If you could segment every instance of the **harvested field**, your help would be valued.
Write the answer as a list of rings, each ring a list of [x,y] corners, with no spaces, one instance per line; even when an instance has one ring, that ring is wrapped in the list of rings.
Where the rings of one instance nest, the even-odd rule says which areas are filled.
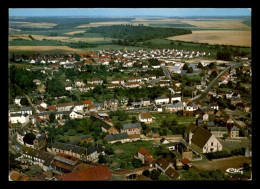
[[[211,20],[203,19],[199,19],[201,20],[196,19],[190,20],[182,19],[181,21],[185,23],[193,25],[201,28],[218,29],[239,29],[243,28],[246,29],[250,29],[251,27],[247,25],[242,23],[242,20],[230,19],[209,19]]]
[[[74,49],[67,46],[9,46],[9,51],[31,51],[35,52],[48,51],[56,51],[73,52],[81,52],[81,53],[85,52],[85,51],[77,49]]]
[[[39,27],[50,28],[57,25],[58,24],[52,23],[43,22],[39,23],[35,23],[27,22],[28,23],[24,23],[19,26],[28,27]]]
[[[70,37],[56,36],[52,36],[38,35],[32,35],[33,38],[37,40],[44,40],[42,39],[51,40],[57,40],[61,41],[62,40],[69,39]]]
[[[31,40],[28,36],[30,35],[28,34],[19,34],[15,35],[10,35],[9,37],[9,41],[16,39],[20,39],[19,38],[27,40]]]
[[[90,42],[105,41],[110,41],[113,39],[111,38],[95,37],[76,37],[72,38],[68,38],[60,41],[69,42],[79,42],[77,41]]]
[[[249,164],[251,163],[251,159],[244,156],[237,156],[235,157],[231,157],[227,158],[217,159],[211,161],[203,162],[193,162],[193,166],[200,170],[214,170],[219,169],[223,171],[226,171],[226,169],[231,168],[239,168],[243,166],[243,163],[247,163]]]
[[[174,40],[187,41],[192,42],[207,43],[212,44],[227,45],[242,46],[251,47],[251,31],[231,31],[207,30],[205,31],[199,30],[197,31],[192,31],[192,34],[183,35],[171,37],[170,37],[166,39]]]
[[[77,30],[79,31],[68,32],[63,34],[69,35],[72,35],[80,33],[84,33],[86,31],[81,30]]]

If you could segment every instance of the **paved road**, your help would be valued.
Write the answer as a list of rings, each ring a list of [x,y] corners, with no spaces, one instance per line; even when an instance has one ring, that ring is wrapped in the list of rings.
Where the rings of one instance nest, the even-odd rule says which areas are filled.
[[[204,92],[196,96],[188,101],[187,104],[189,104],[197,100],[199,100],[199,99],[204,97],[214,85],[222,75],[224,75],[227,71],[233,67],[239,66],[240,65],[244,63],[237,63],[237,65],[231,66],[229,66],[222,71],[208,86]]]

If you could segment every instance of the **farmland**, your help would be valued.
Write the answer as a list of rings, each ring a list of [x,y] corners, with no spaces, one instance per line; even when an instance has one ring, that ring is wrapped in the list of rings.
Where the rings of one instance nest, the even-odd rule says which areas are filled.
[[[45,18],[26,18],[21,19],[9,18],[10,25],[9,32],[9,42],[17,39],[32,40],[27,36],[31,35],[36,41],[32,43],[28,42],[17,41],[9,43],[10,46],[17,46],[9,49],[13,52],[19,53],[22,49],[17,47],[20,46],[65,46],[61,48],[54,47],[57,50],[67,51],[70,49],[74,52],[79,52],[85,50],[116,49],[136,49],[173,48],[187,50],[196,50],[210,52],[214,59],[214,46],[209,46],[214,44],[223,45],[227,45],[251,47],[251,19],[246,17],[232,18],[178,18],[156,17],[117,18],[57,18],[53,17]],[[191,30],[193,34],[189,34],[174,36],[160,36],[156,35],[148,40],[144,38],[145,34],[142,32],[143,35],[135,34],[140,37],[140,42],[133,42],[126,44],[120,44],[117,40],[121,39],[122,40],[129,37],[129,32],[122,31],[123,35],[116,34],[112,35],[94,32],[100,30],[96,27],[113,26],[111,25],[145,26],[145,27],[149,26],[153,28],[157,28],[174,29],[172,28]],[[68,48],[66,43],[70,43],[71,42],[83,42],[95,44],[95,47],[91,48]],[[29,51],[30,47],[27,47],[24,51]],[[54,42],[47,42],[43,40],[50,40]],[[201,43],[208,44],[203,46]],[[44,52],[44,50],[39,50],[40,52]],[[240,49],[244,51],[248,49]],[[176,43],[173,46],[172,42]],[[43,49],[47,48],[39,48]]]
[[[251,31],[231,31],[223,30],[225,31],[211,30],[201,30],[197,31],[193,31],[192,34],[182,35],[178,36],[170,37],[167,39],[174,40],[187,41],[203,43],[215,44],[224,45],[229,45],[244,46],[251,47]]]

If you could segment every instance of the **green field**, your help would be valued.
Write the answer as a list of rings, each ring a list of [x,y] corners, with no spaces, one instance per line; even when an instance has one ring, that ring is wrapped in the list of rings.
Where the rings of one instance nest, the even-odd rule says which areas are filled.
[[[112,161],[113,162],[111,168],[114,169],[119,168],[122,161],[123,162],[127,165],[124,167],[128,170],[130,170],[134,169],[132,162],[134,154],[138,152],[141,147],[142,147],[149,151],[153,154],[153,158],[155,159],[158,157],[155,155],[156,149],[153,147],[154,141],[142,141],[140,140],[138,141],[126,143],[114,143],[112,146],[113,150],[115,151],[115,155],[109,155],[108,160]]]

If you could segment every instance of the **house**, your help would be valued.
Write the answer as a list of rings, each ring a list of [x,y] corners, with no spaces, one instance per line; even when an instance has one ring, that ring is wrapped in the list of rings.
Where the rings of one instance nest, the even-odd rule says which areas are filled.
[[[181,102],[181,98],[180,94],[175,94],[171,96],[171,102],[177,101]]]
[[[169,98],[167,97],[159,97],[155,99],[155,103],[156,105],[161,104],[168,104],[169,102]]]
[[[77,88],[81,91],[79,92],[87,92],[88,90],[92,90],[97,86],[90,84],[88,85],[82,86],[81,88]]]
[[[168,169],[171,168],[174,170],[175,170],[175,169],[172,163],[170,163],[161,157],[159,158],[155,161],[155,167],[161,171],[161,172],[165,174]]]
[[[86,151],[85,153],[85,148],[77,146],[70,144],[63,143],[59,142],[54,142],[53,144],[52,142],[49,148],[47,148],[47,151],[54,153],[58,153],[59,152],[75,157],[80,159],[84,157],[85,157]]]
[[[209,153],[213,152],[220,151],[222,150],[222,146],[221,144],[215,136],[206,130],[200,127],[197,127],[195,130],[195,131],[189,133],[189,143],[193,144],[200,148],[200,149],[202,152],[203,153]]]
[[[94,108],[96,108],[99,112],[99,110],[103,110],[104,108],[104,104],[102,103],[93,103]]]
[[[121,143],[129,142],[130,140],[130,139],[127,133],[125,131],[124,133],[112,134],[106,135],[104,139],[105,140],[109,143],[112,143],[110,144],[117,142],[123,142]]]
[[[230,137],[233,138],[238,138],[239,136],[239,129],[235,126],[234,125],[230,131]]]
[[[17,138],[17,140],[20,144],[24,144],[24,143],[23,139],[26,134],[27,133],[23,130],[20,130],[20,129],[16,131],[17,136],[16,140]]]
[[[121,130],[120,131],[121,133],[125,133],[125,132],[129,134],[127,135],[136,134],[140,134],[141,126],[141,124],[139,123],[131,123],[127,124],[124,124]]]
[[[109,108],[113,110],[116,110],[118,107],[118,100],[116,99],[109,99],[111,100],[106,100],[102,103],[104,103],[104,108],[108,109]]]
[[[85,83],[79,79],[75,79],[74,82],[75,83],[77,87],[81,87],[85,85]]]
[[[168,86],[170,86],[170,82],[166,81],[160,81],[155,84],[161,87]]]
[[[216,137],[221,137],[222,138],[224,134],[228,134],[228,129],[225,127],[211,127],[210,130],[211,134],[212,134]]]
[[[96,146],[91,146],[87,148],[86,149],[86,160],[89,162],[97,163],[98,159],[98,156],[102,153],[104,156],[104,151],[102,147],[99,145],[94,145]]]
[[[45,170],[50,166],[50,164],[53,160],[55,155],[52,154],[44,151],[28,147],[24,146],[22,146],[20,153],[23,154],[16,159],[22,163],[28,163],[36,165],[38,165]]]
[[[74,106],[74,102],[70,102],[72,103],[65,103],[57,104],[56,107],[58,111],[68,111]]]
[[[105,86],[109,89],[112,89],[118,87],[120,87],[120,84],[107,84],[107,86]]]
[[[15,114],[11,114],[9,117],[9,122],[10,120],[12,124],[16,123],[20,123],[22,124],[28,122],[29,122],[29,116],[28,114],[24,114],[19,113]]]
[[[72,88],[71,84],[66,84],[65,86],[65,90],[70,91],[72,90]]]
[[[69,117],[69,116],[72,111],[70,110],[68,111],[59,111],[55,112],[55,119],[59,119],[57,118],[62,119],[63,119],[64,114],[65,115]]]
[[[119,79],[112,79],[111,82],[113,84],[117,84],[124,85],[125,81],[124,83],[124,79],[123,79],[117,78]]]
[[[103,80],[100,78],[91,78],[93,79],[88,79],[87,82],[89,84],[101,84],[99,85],[103,84]]]
[[[128,82],[123,85],[127,88],[131,88],[140,87],[140,86],[138,82]]]
[[[151,168],[153,165],[154,159],[152,154],[147,150],[145,148],[141,147],[139,151],[134,156],[134,158],[139,159],[142,161],[142,164],[149,165]]]
[[[152,120],[152,116],[150,112],[141,112],[139,115],[139,120],[142,122],[151,122]]]
[[[37,134],[35,139],[33,141],[33,145],[35,149],[39,149],[39,150],[43,149],[46,145],[47,144],[46,135],[45,133],[41,134]]]
[[[83,170],[71,172],[72,173],[67,173],[60,176],[60,180],[63,181],[106,181],[111,180],[111,173],[107,167],[103,165],[99,165],[101,166],[96,166],[92,168],[88,168]]]
[[[129,83],[134,82],[141,82],[141,77],[129,77],[128,80],[128,82],[131,82]]]
[[[76,111],[72,111],[69,115],[70,118],[73,119],[80,119],[84,117],[84,114],[81,113]]]
[[[77,102],[79,103],[75,103],[74,106],[73,111],[83,111],[84,106],[83,102]]]
[[[61,174],[73,172],[72,171],[80,164],[82,163],[78,161],[79,159],[75,157],[59,152],[57,152],[52,162],[51,163],[50,168],[52,168],[52,171],[55,173],[60,175]]]
[[[173,169],[175,168],[169,167],[167,170],[166,172],[165,170],[165,174],[171,178],[174,179],[180,178],[180,174],[178,172]]]
[[[45,109],[49,108],[48,107],[47,103],[44,103],[46,102],[39,100],[41,101],[38,101],[37,105]]]
[[[32,111],[31,107],[21,107],[20,110],[21,113],[24,114],[32,115]]]
[[[166,104],[165,109],[166,112],[175,112],[180,111],[184,109],[184,106],[182,102],[177,102],[179,103],[171,104]]]
[[[21,106],[20,102],[22,98],[25,98],[22,96],[16,96],[14,100],[14,103],[18,105],[19,106]]]
[[[146,98],[143,98],[142,101],[142,105],[145,106],[149,106],[150,104],[150,99]]]
[[[48,109],[50,111],[56,111],[56,105],[51,105],[53,106],[49,106]]]

